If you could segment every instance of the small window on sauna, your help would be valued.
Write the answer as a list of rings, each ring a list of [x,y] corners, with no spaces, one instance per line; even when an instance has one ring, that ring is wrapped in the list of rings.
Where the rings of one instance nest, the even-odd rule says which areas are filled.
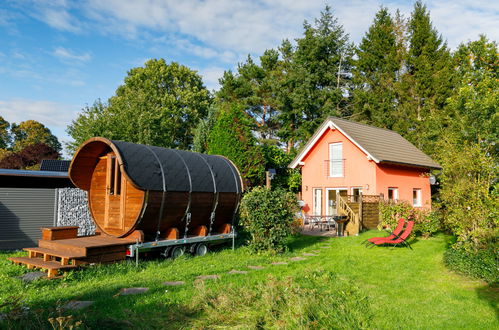
[[[120,171],[118,162],[116,158],[117,157],[112,156],[109,160],[108,174],[109,176],[109,185],[108,190],[110,195],[120,195],[121,193],[121,171]]]
[[[398,188],[388,188],[388,200],[391,201],[396,201],[398,198]]]
[[[414,188],[413,191],[413,206],[416,207],[421,207],[422,205],[421,189],[417,188]]]
[[[108,190],[110,195],[114,195],[115,193],[115,169],[116,159],[115,157],[111,157],[108,163],[108,167],[109,185]]]
[[[116,159],[115,164],[115,188],[114,190],[116,195],[120,195],[121,193],[121,173],[118,162]]]

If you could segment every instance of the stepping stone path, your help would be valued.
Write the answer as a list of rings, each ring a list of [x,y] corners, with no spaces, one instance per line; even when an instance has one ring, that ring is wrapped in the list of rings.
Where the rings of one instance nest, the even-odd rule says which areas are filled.
[[[27,283],[42,278],[46,278],[47,276],[47,274],[43,272],[30,272],[18,277],[16,277]]]
[[[79,310],[87,307],[93,304],[95,302],[91,301],[70,301],[68,302],[62,306],[62,309],[71,310]]]
[[[134,288],[124,288],[120,291],[119,295],[132,295],[144,293],[148,291],[149,289],[150,288],[141,287],[138,287]]]
[[[289,259],[292,261],[299,261],[306,260],[306,258],[300,257],[293,257]]]
[[[168,281],[161,283],[166,286],[180,286],[185,284],[185,282],[183,281]]]
[[[304,256],[317,256],[317,254],[311,253],[303,253]]]
[[[201,275],[197,277],[197,280],[203,280],[212,279],[217,280],[215,279],[220,279],[220,276],[218,275]]]
[[[320,251],[318,250],[313,250],[310,252],[316,253],[320,253]]]
[[[272,265],[286,265],[289,263],[285,262],[281,261],[282,262],[273,262]]]
[[[248,269],[259,270],[264,269],[264,267],[262,266],[250,266],[252,265],[246,267],[250,268]]]
[[[227,273],[232,274],[247,274],[248,272],[249,271],[245,271],[237,270],[234,269],[230,271]]]

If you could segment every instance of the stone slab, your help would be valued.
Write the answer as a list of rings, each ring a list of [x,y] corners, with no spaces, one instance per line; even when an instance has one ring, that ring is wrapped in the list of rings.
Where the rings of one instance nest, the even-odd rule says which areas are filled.
[[[150,289],[149,288],[143,287],[136,287],[132,288],[125,288],[121,289],[120,293],[118,294],[123,295],[128,295],[141,294],[146,292]]]
[[[299,261],[306,260],[306,258],[300,257],[293,257],[289,259],[292,261]]]
[[[262,266],[255,266],[249,265],[251,266],[246,266],[250,269],[255,270],[261,270],[265,268]]]
[[[41,278],[46,278],[47,276],[48,275],[44,272],[40,272],[39,271],[35,272],[30,272],[18,277],[20,279],[25,282],[31,282],[35,280],[37,280]]]
[[[289,263],[285,262],[281,261],[282,262],[273,262],[272,265],[286,265]]]
[[[180,286],[185,284],[185,282],[183,281],[168,281],[161,283],[166,286]]]
[[[68,310],[79,310],[87,307],[93,304],[95,302],[91,301],[76,301],[72,300],[74,301],[70,301],[63,305],[62,308]]]
[[[311,253],[304,253],[301,255],[308,256],[317,256],[317,254]]]
[[[234,269],[228,272],[230,274],[247,274],[248,272],[249,271],[236,270]]]
[[[201,275],[197,277],[197,280],[203,280],[212,279],[217,280],[215,279],[220,279],[220,276],[218,275]]]

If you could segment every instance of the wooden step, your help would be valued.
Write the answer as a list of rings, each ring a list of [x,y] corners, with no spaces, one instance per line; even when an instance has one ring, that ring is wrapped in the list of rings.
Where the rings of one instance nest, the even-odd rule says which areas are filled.
[[[85,257],[87,255],[80,253],[72,253],[64,251],[59,250],[55,250],[44,248],[39,247],[36,247],[32,248],[26,248],[22,249],[29,252],[27,253],[30,253],[30,257],[35,257],[37,256],[31,254],[38,254],[47,255],[60,258],[74,259],[81,258]]]
[[[39,268],[48,270],[48,278],[52,278],[56,276],[58,270],[64,270],[77,268],[79,266],[73,265],[63,265],[59,262],[53,261],[45,261],[39,258],[19,257],[10,257],[7,259],[17,264],[24,264],[29,268],[27,269]]]
[[[70,245],[72,244],[65,244],[65,241],[70,241],[73,239],[68,239],[66,240],[39,240],[38,243],[39,247],[41,248],[59,252],[60,253],[69,254],[86,255],[86,249],[85,247]]]

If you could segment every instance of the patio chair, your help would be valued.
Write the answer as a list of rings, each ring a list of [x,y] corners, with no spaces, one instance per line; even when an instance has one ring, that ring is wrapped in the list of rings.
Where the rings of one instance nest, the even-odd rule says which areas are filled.
[[[374,246],[378,246],[386,244],[390,245],[395,246],[402,244],[408,247],[412,250],[412,248],[408,242],[407,240],[411,232],[414,225],[414,221],[408,221],[407,225],[403,233],[399,235],[397,235],[397,237],[393,239],[388,239],[378,240],[374,242],[369,242]]]
[[[404,218],[400,218],[396,227],[394,231],[392,232],[388,231],[390,232],[390,235],[385,237],[375,237],[364,240],[362,243],[369,244],[369,243],[373,243],[379,240],[393,239],[399,236],[403,230],[405,223],[406,220]]]

